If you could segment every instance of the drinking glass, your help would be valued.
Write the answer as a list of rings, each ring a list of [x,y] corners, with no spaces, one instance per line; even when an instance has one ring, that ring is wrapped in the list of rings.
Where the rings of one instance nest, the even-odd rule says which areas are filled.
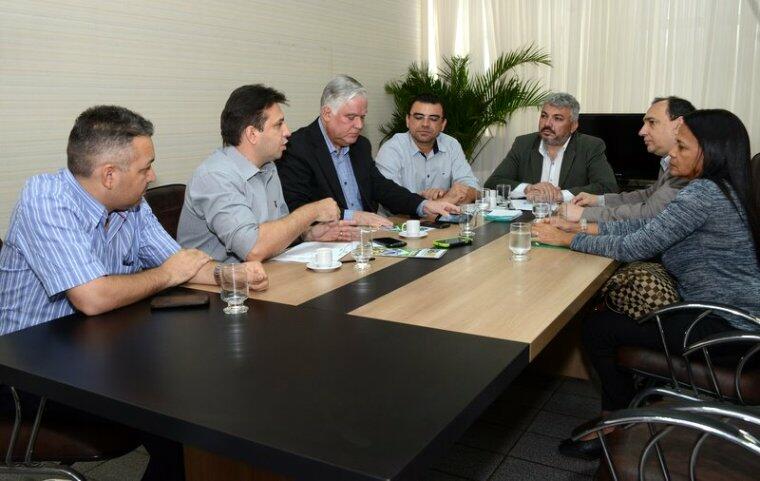
[[[533,199],[533,206],[532,210],[536,220],[540,220],[545,218],[550,215],[551,209],[551,205],[549,201],[545,196],[541,195],[536,195]]]
[[[498,184],[496,189],[501,200],[499,205],[507,209],[509,206],[509,197],[511,193],[511,184]]]
[[[226,314],[241,314],[248,312],[248,306],[243,304],[248,297],[248,291],[249,287],[246,269],[243,264],[224,264],[221,268],[220,276],[221,280],[221,299],[227,303],[227,307],[222,310]]]
[[[478,211],[478,207],[474,204],[461,205],[459,219],[459,237],[474,237],[475,232],[474,232],[476,220],[476,215]]]
[[[369,261],[372,256],[372,235],[373,231],[371,228],[361,227],[359,230],[359,240],[353,244],[351,253],[356,262],[353,268],[358,271],[363,271],[369,269],[371,266]]]
[[[528,253],[531,248],[531,224],[522,222],[514,222],[510,224],[510,231],[508,245],[512,253],[511,259],[514,261],[519,262],[525,261],[529,259]]]
[[[475,204],[477,208],[480,212],[484,212],[488,209],[489,205],[490,189],[484,188],[482,189],[476,189]]]

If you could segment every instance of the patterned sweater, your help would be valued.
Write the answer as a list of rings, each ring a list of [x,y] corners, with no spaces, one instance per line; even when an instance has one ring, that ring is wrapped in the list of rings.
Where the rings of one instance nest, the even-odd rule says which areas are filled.
[[[582,234],[576,235],[571,245],[574,250],[601,255],[627,262],[648,259],[661,253],[663,265],[677,281],[679,292],[684,301],[718,302],[744,309],[756,316],[760,315],[760,272],[753,241],[743,209],[739,210],[729,201],[714,182],[697,178],[679,192],[674,201],[653,219],[639,219],[600,223],[598,236]],[[726,317],[734,327],[745,330],[760,330],[760,326],[738,319]]]

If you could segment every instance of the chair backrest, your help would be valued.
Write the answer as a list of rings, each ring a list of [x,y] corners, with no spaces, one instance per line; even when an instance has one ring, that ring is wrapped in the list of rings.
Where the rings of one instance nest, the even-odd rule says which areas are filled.
[[[172,237],[176,239],[179,219],[183,204],[186,186],[183,184],[169,184],[148,189],[145,194],[145,198],[152,210],[163,227]]]
[[[591,433],[596,433],[602,443],[605,463],[601,463],[596,479],[692,479],[756,479],[756,474],[760,468],[760,440],[756,437],[760,426],[760,417],[757,410],[720,403],[681,402],[666,407],[631,409],[618,411],[576,430],[573,434],[574,440]],[[604,434],[604,430],[611,427],[617,428],[611,433]]]
[[[760,326],[760,320],[746,311],[715,303],[679,303],[663,308],[648,315],[639,322],[654,321],[661,332],[667,328],[667,315],[687,311],[693,311],[694,322],[686,329],[682,355],[671,354],[665,345],[660,353],[646,352],[637,352],[637,348],[619,349],[618,358],[624,358],[624,366],[644,375],[670,381],[671,387],[694,396],[752,405],[760,404],[760,350],[760,332],[750,332],[735,330],[715,334],[696,341],[692,335],[695,326],[710,314],[728,314]]]

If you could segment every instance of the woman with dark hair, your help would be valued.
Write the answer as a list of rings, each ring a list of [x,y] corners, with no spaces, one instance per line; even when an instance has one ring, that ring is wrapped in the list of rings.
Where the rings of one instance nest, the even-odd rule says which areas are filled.
[[[748,133],[742,123],[734,114],[724,110],[699,110],[685,116],[678,132],[676,145],[670,153],[670,168],[673,175],[693,179],[661,213],[653,218],[590,224],[585,234],[569,223],[560,223],[561,229],[551,224],[536,224],[533,229],[540,242],[568,246],[575,250],[609,257],[626,262],[648,259],[660,255],[665,269],[676,278],[679,293],[685,302],[721,302],[760,315],[760,177],[760,169],[751,165]],[[627,407],[634,394],[634,385],[630,374],[618,369],[615,362],[615,353],[618,346],[641,346],[659,350],[661,340],[655,323],[640,324],[630,317],[610,311],[593,314],[584,320],[583,333],[584,348],[602,381],[602,413]],[[695,327],[691,339],[696,340],[714,333],[735,329],[758,330],[758,326],[740,319],[710,315]],[[693,320],[693,315],[670,316],[664,326],[666,342],[671,352],[681,353],[685,329]],[[563,454],[590,459],[601,454],[599,440],[594,438],[575,442],[566,439],[559,447]]]

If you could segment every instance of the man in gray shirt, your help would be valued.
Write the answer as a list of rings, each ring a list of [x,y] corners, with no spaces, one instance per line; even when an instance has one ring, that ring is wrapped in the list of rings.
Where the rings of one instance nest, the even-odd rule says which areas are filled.
[[[276,90],[259,84],[243,86],[232,92],[221,115],[221,132],[224,146],[216,151],[198,167],[188,184],[179,223],[177,236],[181,246],[199,248],[217,260],[225,262],[264,260],[280,252],[301,234],[307,240],[350,240],[356,230],[352,221],[338,221],[340,213],[335,200],[327,198],[304,205],[290,213],[284,199],[279,177],[273,161],[280,158],[290,135],[280,104],[287,102],[285,96]]]
[[[688,184],[688,180],[671,175],[669,171],[669,153],[676,143],[676,131],[682,120],[682,116],[695,110],[693,105],[688,101],[674,96],[655,98],[644,117],[642,126],[639,133],[646,145],[648,152],[661,156],[661,170],[655,183],[646,189],[616,194],[596,195],[582,192],[575,196],[570,203],[565,205],[567,219],[576,223],[581,218],[590,221],[605,221],[654,217],[666,207],[675,197],[681,188]]]
[[[376,158],[376,166],[383,175],[397,184],[430,200],[443,200],[456,204],[470,203],[474,200],[478,183],[459,143],[456,139],[442,132],[446,125],[445,110],[440,98],[431,94],[420,94],[413,99],[406,117],[407,132],[396,134],[381,146]]]

